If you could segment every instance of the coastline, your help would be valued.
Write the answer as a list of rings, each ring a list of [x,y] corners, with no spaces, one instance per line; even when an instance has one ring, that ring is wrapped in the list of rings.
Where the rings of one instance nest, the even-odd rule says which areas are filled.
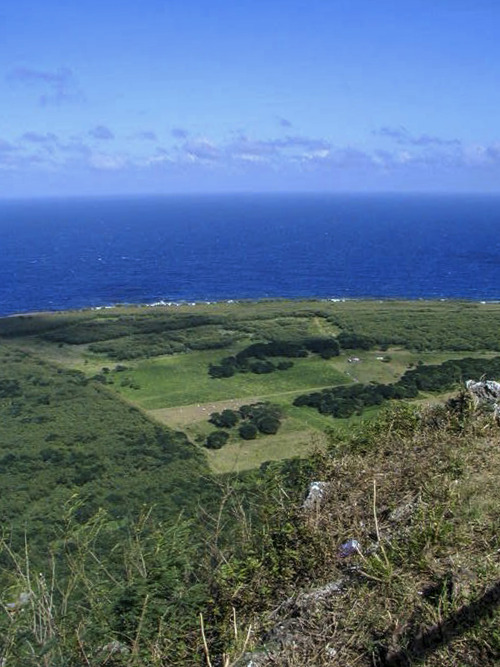
[[[263,304],[312,303],[333,304],[353,302],[361,303],[402,304],[447,304],[482,305],[486,306],[500,304],[500,299],[471,299],[464,297],[442,297],[438,298],[426,297],[380,297],[372,296],[350,297],[307,297],[303,296],[293,297],[279,297],[240,298],[205,300],[185,300],[167,301],[161,300],[149,303],[145,302],[130,303],[122,302],[92,306],[61,308],[11,312],[13,313],[0,314],[0,319],[62,315],[69,313],[74,314],[85,314],[90,312],[113,311],[156,309],[189,309],[197,307],[213,307]]]

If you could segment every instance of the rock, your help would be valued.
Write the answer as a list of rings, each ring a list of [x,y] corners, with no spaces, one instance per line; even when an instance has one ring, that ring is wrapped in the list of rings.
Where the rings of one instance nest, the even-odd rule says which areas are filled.
[[[109,643],[103,646],[99,649],[99,653],[104,653],[108,656],[117,655],[115,654],[123,655],[127,655],[130,653],[130,649],[126,645],[122,643],[117,640],[114,640]]]
[[[295,607],[301,610],[311,610],[327,603],[329,598],[336,594],[340,593],[343,589],[345,583],[343,579],[341,579],[329,583],[321,587],[299,595],[295,601]]]
[[[264,644],[259,650],[246,654],[241,662],[236,663],[238,667],[265,667],[285,664],[289,664],[284,656],[292,652],[305,643],[309,642],[310,638],[305,630],[311,618],[322,612],[322,607],[327,608],[333,597],[341,594],[347,584],[346,579],[340,579],[284,600],[279,606],[268,618],[275,620],[274,624],[262,638]],[[331,643],[325,649],[327,655],[332,658],[335,654],[335,649]]]
[[[407,521],[411,517],[414,512],[416,508],[416,500],[412,500],[400,505],[393,510],[389,515],[388,520],[392,523],[399,523]]]
[[[32,592],[21,592],[18,597],[14,602],[7,603],[5,606],[9,611],[13,612],[18,610],[27,605],[32,597]]]
[[[475,404],[482,402],[494,403],[496,404],[500,399],[500,383],[495,381],[487,380],[489,381],[477,381],[469,380],[465,382],[467,390],[472,394]]]
[[[308,494],[303,504],[303,509],[310,510],[317,509],[326,495],[329,486],[327,482],[319,481],[310,482]]]
[[[478,381],[468,380],[466,383],[466,387],[472,396],[475,407],[485,404],[493,409],[493,419],[500,425],[500,383],[492,380]]]
[[[327,644],[325,648],[325,653],[326,657],[331,658],[332,658],[336,657],[338,653],[337,649],[333,646],[329,644]]]

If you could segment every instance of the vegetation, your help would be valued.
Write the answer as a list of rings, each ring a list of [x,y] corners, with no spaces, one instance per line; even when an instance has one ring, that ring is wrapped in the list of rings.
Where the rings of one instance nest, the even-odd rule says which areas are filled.
[[[215,412],[210,415],[209,421],[216,426],[222,428],[232,428],[239,422],[240,418],[240,411],[233,410],[229,409],[224,409],[221,413]]]
[[[209,434],[206,440],[205,446],[210,449],[220,449],[227,442],[229,438],[229,434],[225,431],[221,430],[217,430]]]
[[[237,410],[224,409],[221,413],[216,412],[211,414],[209,422],[222,429],[232,429],[239,424],[238,433],[243,440],[254,440],[259,434],[266,435],[275,435],[280,428],[283,412],[279,405],[272,404],[268,402],[261,402],[242,406]],[[219,449],[230,439],[227,431],[220,430],[211,433],[207,438],[206,447],[213,449]]]
[[[121,308],[0,319],[0,518],[0,666],[5,667],[133,667],[271,665],[493,665],[500,651],[498,588],[500,433],[490,414],[473,409],[461,388],[466,378],[500,377],[500,304],[296,301],[266,301],[171,308]],[[206,369],[226,366],[234,369],[232,377],[210,377]],[[311,482],[321,490],[315,500],[304,502]],[[434,405],[418,405],[422,395],[434,394]],[[221,349],[233,361],[221,364]]]
[[[0,348],[0,420],[2,424],[2,438],[0,444],[0,475],[2,490],[0,497],[0,514],[3,526],[11,531],[10,543],[18,545],[26,528],[33,549],[36,543],[43,552],[49,536],[54,537],[61,522],[60,508],[76,494],[85,501],[78,507],[76,518],[83,521],[103,507],[118,521],[136,517],[144,505],[162,501],[154,512],[165,518],[176,514],[182,509],[194,508],[204,487],[203,477],[209,474],[202,456],[183,434],[152,422],[136,408],[124,403],[111,393],[101,383],[89,380],[80,372],[56,368],[22,351]]]
[[[498,502],[495,489],[499,463],[499,433],[488,415],[474,415],[465,396],[460,396],[448,405],[423,409],[401,404],[382,413],[377,420],[356,429],[349,435],[331,433],[329,451],[286,471],[286,476],[304,489],[308,480],[321,480],[325,491],[318,503],[306,509],[300,499],[291,500],[289,488],[275,486],[272,509],[262,503],[260,519],[250,537],[244,524],[231,557],[218,569],[219,600],[234,607],[242,627],[251,625],[256,637],[254,644],[265,665],[397,665],[401,664],[458,665],[494,665],[500,651],[498,542]],[[353,539],[358,546],[352,552],[344,551],[340,546]],[[284,468],[277,475],[283,481]]]
[[[328,414],[338,418],[344,418],[355,414],[362,414],[365,407],[380,405],[385,401],[391,399],[408,399],[417,398],[419,391],[430,392],[443,392],[458,386],[467,378],[480,378],[493,379],[500,376],[500,356],[490,359],[478,359],[468,358],[447,361],[439,365],[420,365],[416,368],[406,371],[398,382],[386,385],[377,383],[369,384],[357,384],[347,387],[335,387],[311,394],[298,396],[294,401],[294,405],[299,407],[306,406],[313,407],[323,414]]]
[[[498,511],[499,433],[490,416],[474,414],[464,396],[447,405],[424,410],[400,404],[347,435],[331,432],[329,451],[306,460],[270,466],[224,485],[218,513],[203,512],[205,527],[194,530],[184,519],[166,529],[146,512],[124,531],[102,510],[82,523],[75,515],[79,506],[69,503],[61,511],[61,528],[45,559],[30,560],[29,550],[14,551],[4,539],[1,544],[0,583],[4,607],[0,615],[0,655],[6,664],[24,666],[103,665],[151,666],[233,664],[246,652],[247,662],[258,657],[262,665],[358,665],[427,664],[451,667],[455,665],[494,665],[500,650],[498,615]],[[317,505],[305,509],[303,501],[309,481],[321,479],[326,490]],[[342,557],[341,545],[352,538],[359,545],[350,556]]]
[[[269,361],[269,357],[302,358],[307,357],[309,353],[318,354],[325,360],[339,355],[339,344],[334,338],[305,338],[299,341],[275,341],[267,343],[255,343],[243,349],[235,355],[222,359],[219,365],[211,364],[209,368],[209,375],[214,378],[224,378],[231,377],[237,372],[243,373],[250,372],[258,374],[270,373],[276,370],[288,370],[294,364],[282,360],[275,364]]]

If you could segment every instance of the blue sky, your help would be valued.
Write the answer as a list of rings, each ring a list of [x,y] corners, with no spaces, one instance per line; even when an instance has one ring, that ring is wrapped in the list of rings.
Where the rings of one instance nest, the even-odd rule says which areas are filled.
[[[18,0],[0,5],[0,197],[252,191],[473,191],[500,192],[500,2],[485,0],[99,0]]]

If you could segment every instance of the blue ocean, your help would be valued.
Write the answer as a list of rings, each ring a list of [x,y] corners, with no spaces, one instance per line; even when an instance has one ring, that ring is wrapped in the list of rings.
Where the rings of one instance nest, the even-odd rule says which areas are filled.
[[[265,195],[190,196],[0,201],[0,314],[93,307],[121,303],[146,303],[279,297],[451,299],[500,300],[500,196],[349,195]]]

